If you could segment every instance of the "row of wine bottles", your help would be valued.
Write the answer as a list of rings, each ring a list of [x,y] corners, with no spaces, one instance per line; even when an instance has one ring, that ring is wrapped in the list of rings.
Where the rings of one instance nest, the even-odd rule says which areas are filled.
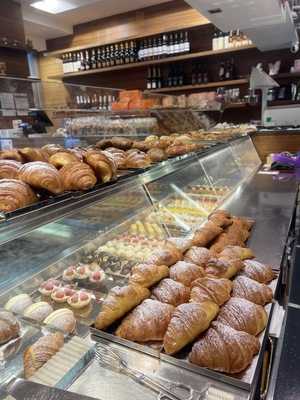
[[[88,49],[64,53],[61,58],[63,63],[63,73],[65,74],[82,71],[112,67],[113,66],[134,63],[141,61],[146,61],[164,58],[178,54],[182,54],[190,52],[190,44],[187,30],[181,32],[169,33],[139,41],[134,40]]]
[[[212,42],[212,49],[215,50],[220,50],[248,46],[253,44],[253,43],[245,34],[238,29],[237,31],[224,32],[217,30],[215,31]]]
[[[76,96],[75,101],[77,107],[91,109],[110,110],[111,108],[112,103],[116,101],[116,97],[112,95],[98,95],[96,92],[95,94],[91,94],[89,95],[85,94]]]
[[[183,64],[170,64],[165,71],[159,66],[153,66],[148,68],[147,81],[147,89],[150,90],[168,87],[174,87],[186,85],[194,85],[205,84],[213,81],[208,66],[198,63],[194,63],[192,66],[191,74],[185,72]],[[237,79],[237,72],[234,60],[230,59],[225,62],[221,62],[217,71],[218,77],[214,80],[221,81],[232,80]]]

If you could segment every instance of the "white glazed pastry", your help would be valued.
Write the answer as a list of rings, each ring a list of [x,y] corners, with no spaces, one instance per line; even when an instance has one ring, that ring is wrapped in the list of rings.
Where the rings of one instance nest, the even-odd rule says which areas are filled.
[[[33,302],[31,298],[28,294],[22,293],[24,294],[20,294],[13,297],[5,304],[4,308],[8,311],[10,311],[19,314],[23,314],[26,308],[32,304]]]
[[[53,309],[51,305],[46,302],[41,301],[30,305],[30,306],[25,309],[24,316],[30,318],[39,322],[41,322],[49,315],[53,312]]]
[[[61,308],[61,309],[55,311],[48,316],[44,321],[44,323],[60,330],[66,333],[67,334],[74,332],[76,325],[76,319],[75,319],[73,311],[69,309],[65,308]]]

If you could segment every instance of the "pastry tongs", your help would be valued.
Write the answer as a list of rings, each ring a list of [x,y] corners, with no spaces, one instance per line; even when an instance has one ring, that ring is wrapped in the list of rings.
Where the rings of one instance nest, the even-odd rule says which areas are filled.
[[[98,342],[95,351],[96,358],[100,364],[121,373],[123,373],[138,383],[147,387],[154,391],[158,394],[158,399],[163,400],[197,400],[201,398],[203,393],[208,389],[206,387],[202,392],[197,392],[191,387],[187,385],[166,380],[161,378],[151,377],[138,370],[128,366],[128,363],[117,352],[106,345]]]

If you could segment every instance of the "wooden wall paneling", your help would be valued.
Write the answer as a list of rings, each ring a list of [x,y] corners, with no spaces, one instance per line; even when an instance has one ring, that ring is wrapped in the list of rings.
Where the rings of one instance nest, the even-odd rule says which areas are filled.
[[[47,51],[53,51],[71,47],[92,47],[98,45],[104,45],[134,38],[149,36],[164,32],[184,29],[209,23],[207,19],[189,6],[182,0],[175,0],[170,2],[155,6],[147,7],[147,8],[97,20],[75,26],[73,35],[63,37],[55,39],[51,39],[47,41]]]
[[[253,135],[252,138],[253,142],[262,161],[265,162],[269,154],[273,153],[277,153],[287,151],[293,153],[297,153],[300,149],[300,134],[278,134],[274,133],[274,134],[268,133],[270,134],[261,134]]]

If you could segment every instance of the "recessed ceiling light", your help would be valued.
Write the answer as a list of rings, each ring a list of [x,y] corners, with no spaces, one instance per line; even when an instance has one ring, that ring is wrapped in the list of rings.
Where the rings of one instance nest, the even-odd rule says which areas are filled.
[[[30,6],[45,12],[53,14],[57,14],[68,11],[73,9],[78,8],[78,5],[72,3],[72,2],[64,0],[42,0],[31,3]]]

